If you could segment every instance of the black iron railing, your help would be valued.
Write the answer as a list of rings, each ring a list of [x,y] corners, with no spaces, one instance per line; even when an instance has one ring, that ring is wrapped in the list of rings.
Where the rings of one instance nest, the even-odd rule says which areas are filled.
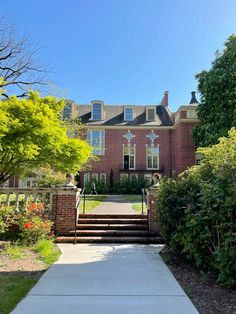
[[[146,206],[147,209],[147,202],[145,190],[144,188],[141,189],[142,201],[142,212],[140,213],[144,214],[144,203]]]
[[[149,241],[149,235],[150,231],[148,230],[150,229],[149,226],[149,211],[147,203],[147,199],[146,195],[145,190],[144,188],[141,189],[142,201],[142,214],[144,214],[144,203],[147,209],[147,216],[148,232],[148,243]]]

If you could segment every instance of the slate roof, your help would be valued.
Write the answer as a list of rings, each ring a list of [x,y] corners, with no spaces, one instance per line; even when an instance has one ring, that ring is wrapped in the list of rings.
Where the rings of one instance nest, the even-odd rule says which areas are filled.
[[[124,105],[104,105],[104,120],[91,120],[91,113],[92,105],[77,105],[78,111],[78,116],[83,124],[94,126],[137,126],[135,125],[142,126],[172,126],[173,122],[171,119],[169,109],[161,105],[153,106],[151,104],[150,107],[156,107],[156,121],[146,121],[146,107],[149,107],[149,106],[132,106],[134,109],[134,121],[124,121]]]

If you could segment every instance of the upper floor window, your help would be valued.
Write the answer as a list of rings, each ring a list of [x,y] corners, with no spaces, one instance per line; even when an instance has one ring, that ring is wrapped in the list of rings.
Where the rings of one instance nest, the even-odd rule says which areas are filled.
[[[100,103],[93,103],[93,107],[92,118],[94,120],[102,120],[102,104]]]
[[[131,107],[125,107],[124,110],[124,120],[127,121],[132,121],[133,119],[133,108]]]
[[[89,144],[89,145],[93,147],[93,154],[96,155],[104,155],[105,153],[105,131],[103,130],[88,130],[87,133],[87,140]]]
[[[149,121],[155,121],[155,108],[150,107],[148,108],[147,106],[146,111],[146,120]]]

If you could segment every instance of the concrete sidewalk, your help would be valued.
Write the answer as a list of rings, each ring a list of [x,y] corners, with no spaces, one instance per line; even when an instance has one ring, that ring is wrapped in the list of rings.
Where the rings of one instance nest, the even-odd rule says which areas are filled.
[[[91,213],[102,214],[134,214],[136,213],[134,209],[132,207],[133,204],[127,200],[126,201],[123,195],[110,195],[96,207],[91,212]]]
[[[125,245],[101,244],[60,244],[59,246],[62,252],[60,259],[44,274],[40,280],[24,299],[20,302],[13,312],[15,314],[40,314],[44,313],[57,314],[77,313],[86,314],[181,314],[196,314],[198,313],[187,296],[177,282],[164,263],[159,255],[161,246],[155,245],[136,245],[129,244]]]

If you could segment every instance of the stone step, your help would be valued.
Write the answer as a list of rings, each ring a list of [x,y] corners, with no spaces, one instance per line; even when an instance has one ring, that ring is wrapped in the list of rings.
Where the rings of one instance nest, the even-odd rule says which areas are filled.
[[[76,238],[76,243],[148,243],[148,237],[105,237],[99,236],[83,237],[81,236]],[[67,236],[61,236],[56,239],[58,243],[74,243],[74,237]]]
[[[162,244],[164,243],[162,238],[160,237],[132,237],[103,237],[99,236],[89,237],[83,237],[81,236],[76,238],[76,243],[137,243],[150,244],[148,243],[157,244]],[[75,239],[71,236],[60,236],[56,238],[57,243],[74,243]]]
[[[148,230],[148,225],[146,224],[107,224],[97,224],[93,223],[95,224],[77,224],[77,230],[92,230],[90,229],[97,230],[107,230],[111,229],[126,230]]]
[[[92,218],[99,219],[110,218],[114,219],[118,218],[123,219],[147,219],[147,215],[145,214],[79,214],[79,218],[83,218],[82,219],[86,218],[90,219]]]
[[[148,237],[148,231],[140,230],[76,230],[76,233],[78,237],[81,236],[100,236],[105,237],[109,236],[122,237],[128,236],[126,237],[133,236],[139,236]],[[70,234],[73,235],[74,235],[74,231],[71,231]]]
[[[133,219],[115,218],[94,218],[79,218],[78,223],[79,224],[133,224],[147,224],[147,219]]]

